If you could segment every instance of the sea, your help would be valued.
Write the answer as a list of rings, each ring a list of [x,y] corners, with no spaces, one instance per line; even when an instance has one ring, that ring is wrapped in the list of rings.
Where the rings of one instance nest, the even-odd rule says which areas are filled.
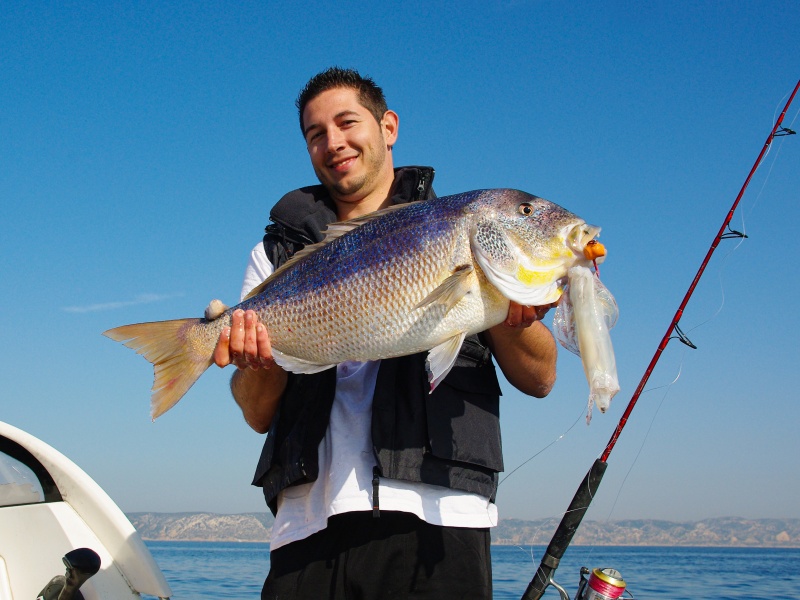
[[[580,582],[580,567],[617,569],[627,583],[627,591],[622,598],[673,600],[705,599],[734,600],[800,600],[800,548],[629,547],[570,546],[562,559],[554,578],[573,598]],[[248,599],[257,600],[269,566],[269,544],[263,543],[172,542],[149,541],[147,545],[171,586],[174,600]],[[492,546],[494,599],[521,599],[540,561],[545,546]],[[544,594],[545,599],[559,599],[558,593],[552,587]]]

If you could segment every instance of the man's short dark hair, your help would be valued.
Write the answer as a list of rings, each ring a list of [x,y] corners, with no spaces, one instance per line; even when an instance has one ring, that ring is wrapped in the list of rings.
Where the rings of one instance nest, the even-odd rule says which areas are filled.
[[[308,102],[327,90],[338,88],[349,88],[355,90],[360,104],[369,110],[379,124],[388,108],[382,89],[370,78],[362,76],[355,70],[332,67],[312,77],[301,91],[297,98],[295,103],[298,110],[301,132],[305,135],[303,119],[303,112]]]

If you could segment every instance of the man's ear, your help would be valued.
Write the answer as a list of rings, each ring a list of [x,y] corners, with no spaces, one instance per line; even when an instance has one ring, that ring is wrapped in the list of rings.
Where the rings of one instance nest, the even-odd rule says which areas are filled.
[[[394,111],[388,110],[384,114],[381,123],[382,130],[387,147],[391,148],[397,141],[399,125],[399,116]]]

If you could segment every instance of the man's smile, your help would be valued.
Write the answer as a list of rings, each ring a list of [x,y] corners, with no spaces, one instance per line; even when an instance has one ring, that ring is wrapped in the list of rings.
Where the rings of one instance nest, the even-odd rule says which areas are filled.
[[[352,157],[342,158],[332,161],[327,164],[328,168],[338,172],[344,172],[348,171],[358,157],[353,155]]]

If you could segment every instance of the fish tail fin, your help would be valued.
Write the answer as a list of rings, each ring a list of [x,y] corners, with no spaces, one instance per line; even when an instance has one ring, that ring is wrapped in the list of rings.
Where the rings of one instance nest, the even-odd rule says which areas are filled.
[[[213,352],[216,341],[212,336],[205,335],[204,321],[200,319],[181,319],[168,321],[141,323],[122,326],[105,331],[104,335],[134,350],[154,365],[154,381],[151,399],[151,416],[153,420],[174,406],[213,362]]]

